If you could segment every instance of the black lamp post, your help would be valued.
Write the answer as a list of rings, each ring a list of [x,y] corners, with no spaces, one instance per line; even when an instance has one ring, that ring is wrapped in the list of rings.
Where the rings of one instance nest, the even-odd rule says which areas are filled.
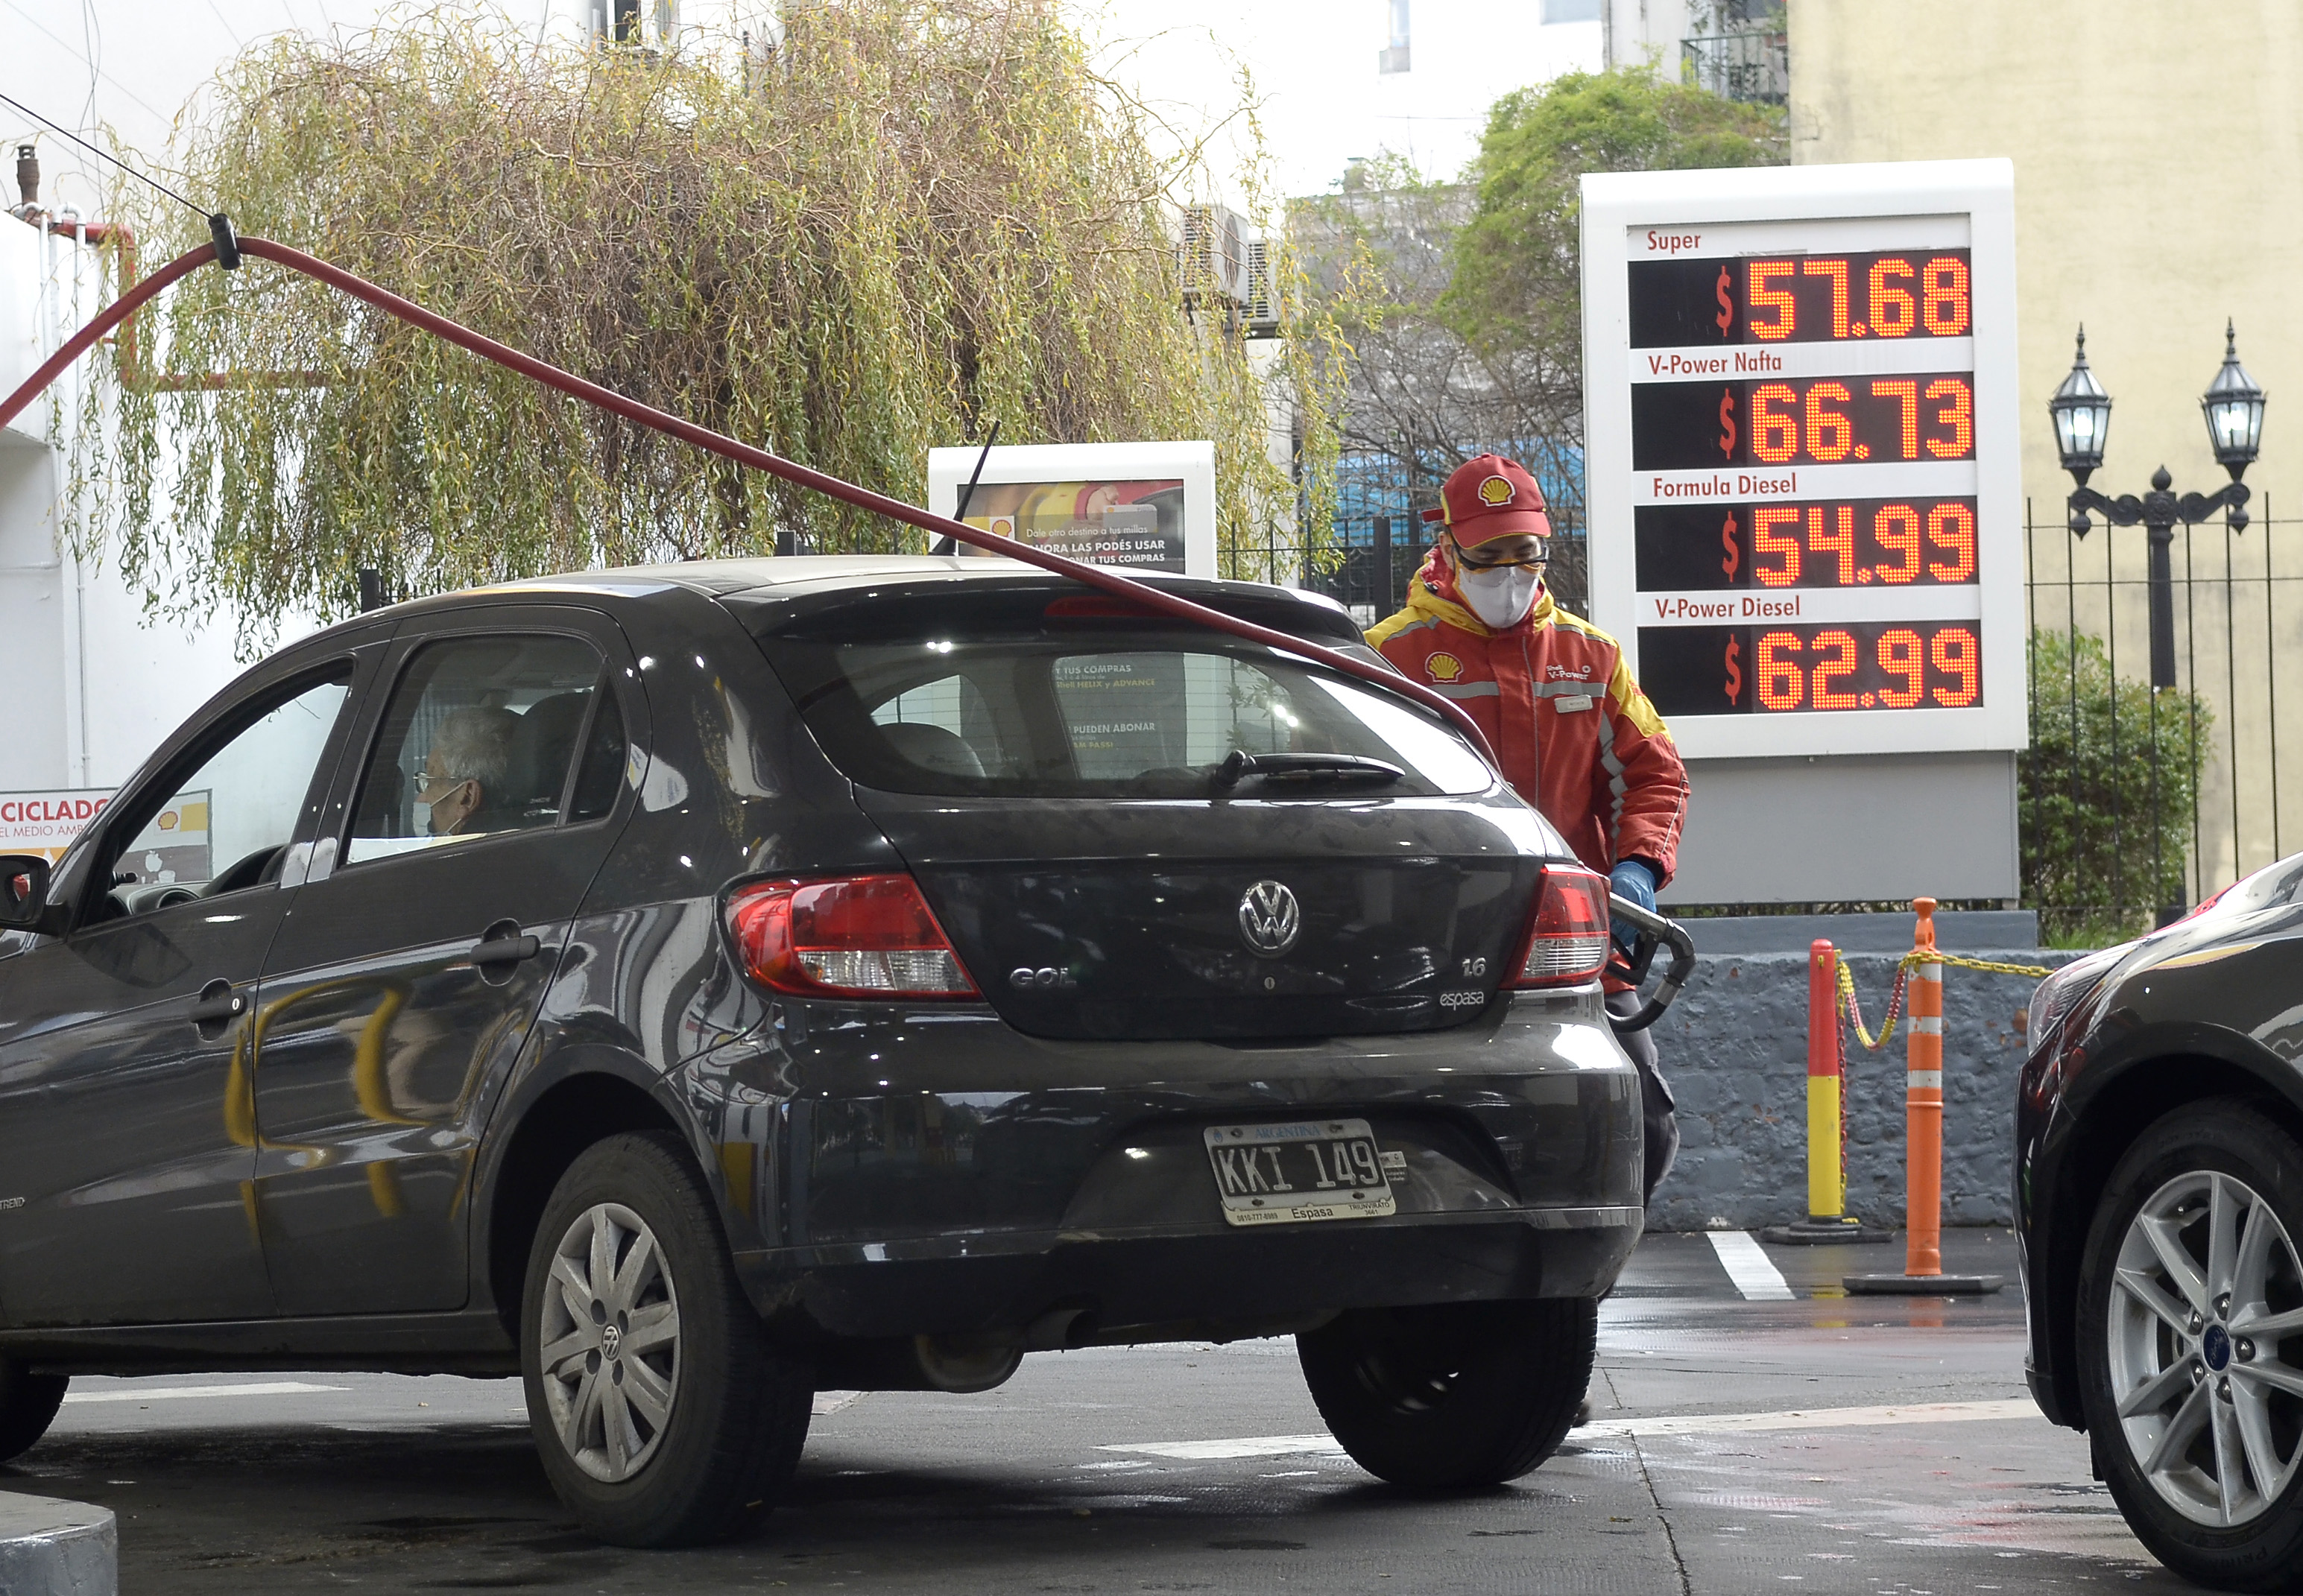
[[[2148,587],[2152,686],[2156,689],[2176,685],[2171,553],[2173,525],[2197,524],[2222,508],[2232,530],[2244,530],[2250,493],[2240,476],[2257,456],[2265,395],[2241,367],[2235,351],[2235,331],[2227,322],[2227,350],[2223,365],[2201,401],[2215,458],[2228,470],[2232,481],[2213,494],[2173,493],[2171,476],[2164,465],[2154,473],[2148,493],[2112,499],[2086,486],[2089,475],[2102,464],[2112,401],[2088,365],[2081,327],[2073,368],[2049,404],[2063,465],[2078,484],[2068,499],[2071,529],[2083,538],[2091,528],[2089,511],[2100,513],[2113,525],[2147,526],[2149,552]]]

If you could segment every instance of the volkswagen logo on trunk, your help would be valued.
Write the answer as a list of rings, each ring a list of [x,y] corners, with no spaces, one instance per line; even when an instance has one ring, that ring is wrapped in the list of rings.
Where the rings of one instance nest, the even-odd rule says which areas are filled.
[[[1241,935],[1247,946],[1260,956],[1275,957],[1285,953],[1295,944],[1301,928],[1300,908],[1295,895],[1285,884],[1266,878],[1249,887],[1238,905],[1237,919]]]

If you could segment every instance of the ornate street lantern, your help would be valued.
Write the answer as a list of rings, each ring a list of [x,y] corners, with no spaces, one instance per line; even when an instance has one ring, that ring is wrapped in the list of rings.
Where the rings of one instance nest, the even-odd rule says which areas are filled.
[[[2093,374],[2085,354],[2083,324],[2078,332],[2074,366],[2049,402],[2063,466],[2083,488],[2090,474],[2103,463],[2112,400]]]
[[[2214,456],[2236,483],[2246,469],[2257,457],[2266,396],[2242,367],[2235,352],[2235,327],[2227,320],[2227,351],[2221,367],[2201,400]]]

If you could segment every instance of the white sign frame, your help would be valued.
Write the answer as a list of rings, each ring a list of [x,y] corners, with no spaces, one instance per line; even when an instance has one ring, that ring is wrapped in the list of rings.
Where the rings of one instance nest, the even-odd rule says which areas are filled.
[[[1640,617],[1632,509],[1645,485],[1632,471],[1632,361],[1627,265],[1650,255],[1634,231],[1735,224],[1745,251],[1767,223],[1763,250],[1928,248],[1932,234],[1949,246],[1955,232],[1970,250],[1975,456],[1971,464],[1978,534],[1977,591],[1938,617],[1956,620],[1978,609],[1983,702],[1974,708],[1740,713],[1673,719],[1670,730],[1682,754],[1693,758],[1814,756],[2021,749],[2029,745],[2012,160],[1983,159],[1585,175],[1581,187],[1588,526],[1591,618],[1619,638],[1636,676]],[[1810,482],[1797,491],[1727,493],[1722,501],[1749,502],[1851,492],[1856,483]],[[1894,346],[1873,343],[1821,345],[1842,360],[1831,371],[1858,371]],[[1872,492],[1886,487],[1883,466],[1801,467],[1800,475],[1860,473]],[[1967,462],[1940,462],[1902,470],[1964,477]],[[1771,346],[1812,361],[1819,345]],[[1837,598],[1830,590],[1807,589],[1808,596]]]
[[[1183,483],[1185,576],[1210,579],[1218,577],[1214,448],[1211,440],[1065,445],[994,446],[988,453],[978,485],[1177,479]],[[960,488],[970,479],[985,451],[979,446],[930,449],[928,509],[947,518],[956,515]],[[1112,567],[1134,574],[1162,574],[1116,564]]]
[[[89,825],[93,824],[117,794],[116,788],[82,788],[75,789],[36,789],[0,792],[0,853],[38,853],[56,862]]]

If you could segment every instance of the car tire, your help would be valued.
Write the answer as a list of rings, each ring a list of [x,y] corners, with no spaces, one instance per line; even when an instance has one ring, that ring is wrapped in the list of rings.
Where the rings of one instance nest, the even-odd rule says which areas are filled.
[[[1348,1311],[1321,1329],[1297,1336],[1298,1355],[1315,1404],[1337,1441],[1362,1467],[1393,1484],[1417,1491],[1451,1491],[1495,1485],[1522,1476],[1542,1463],[1563,1441],[1586,1393],[1594,1359],[1598,1304],[1590,1299],[1554,1298]]]
[[[2235,1591],[2290,1590],[2303,1569],[2303,1146],[2268,1116],[2236,1100],[2216,1100],[2186,1106],[2151,1125],[2118,1162],[2096,1206],[2079,1273],[2077,1367],[2096,1469],[2136,1536],[2169,1568],[2200,1584]]]
[[[21,1363],[0,1357],[0,1464],[8,1462],[31,1448],[42,1438],[58,1413],[69,1382],[68,1376],[31,1373]]]
[[[682,1142],[668,1131],[609,1137],[580,1154],[558,1182],[537,1228],[521,1307],[521,1359],[531,1425],[551,1483],[584,1531],[608,1543],[642,1548],[698,1544],[730,1537],[766,1515],[797,1463],[810,1424],[812,1372],[772,1346],[737,1281],[714,1205]]]

